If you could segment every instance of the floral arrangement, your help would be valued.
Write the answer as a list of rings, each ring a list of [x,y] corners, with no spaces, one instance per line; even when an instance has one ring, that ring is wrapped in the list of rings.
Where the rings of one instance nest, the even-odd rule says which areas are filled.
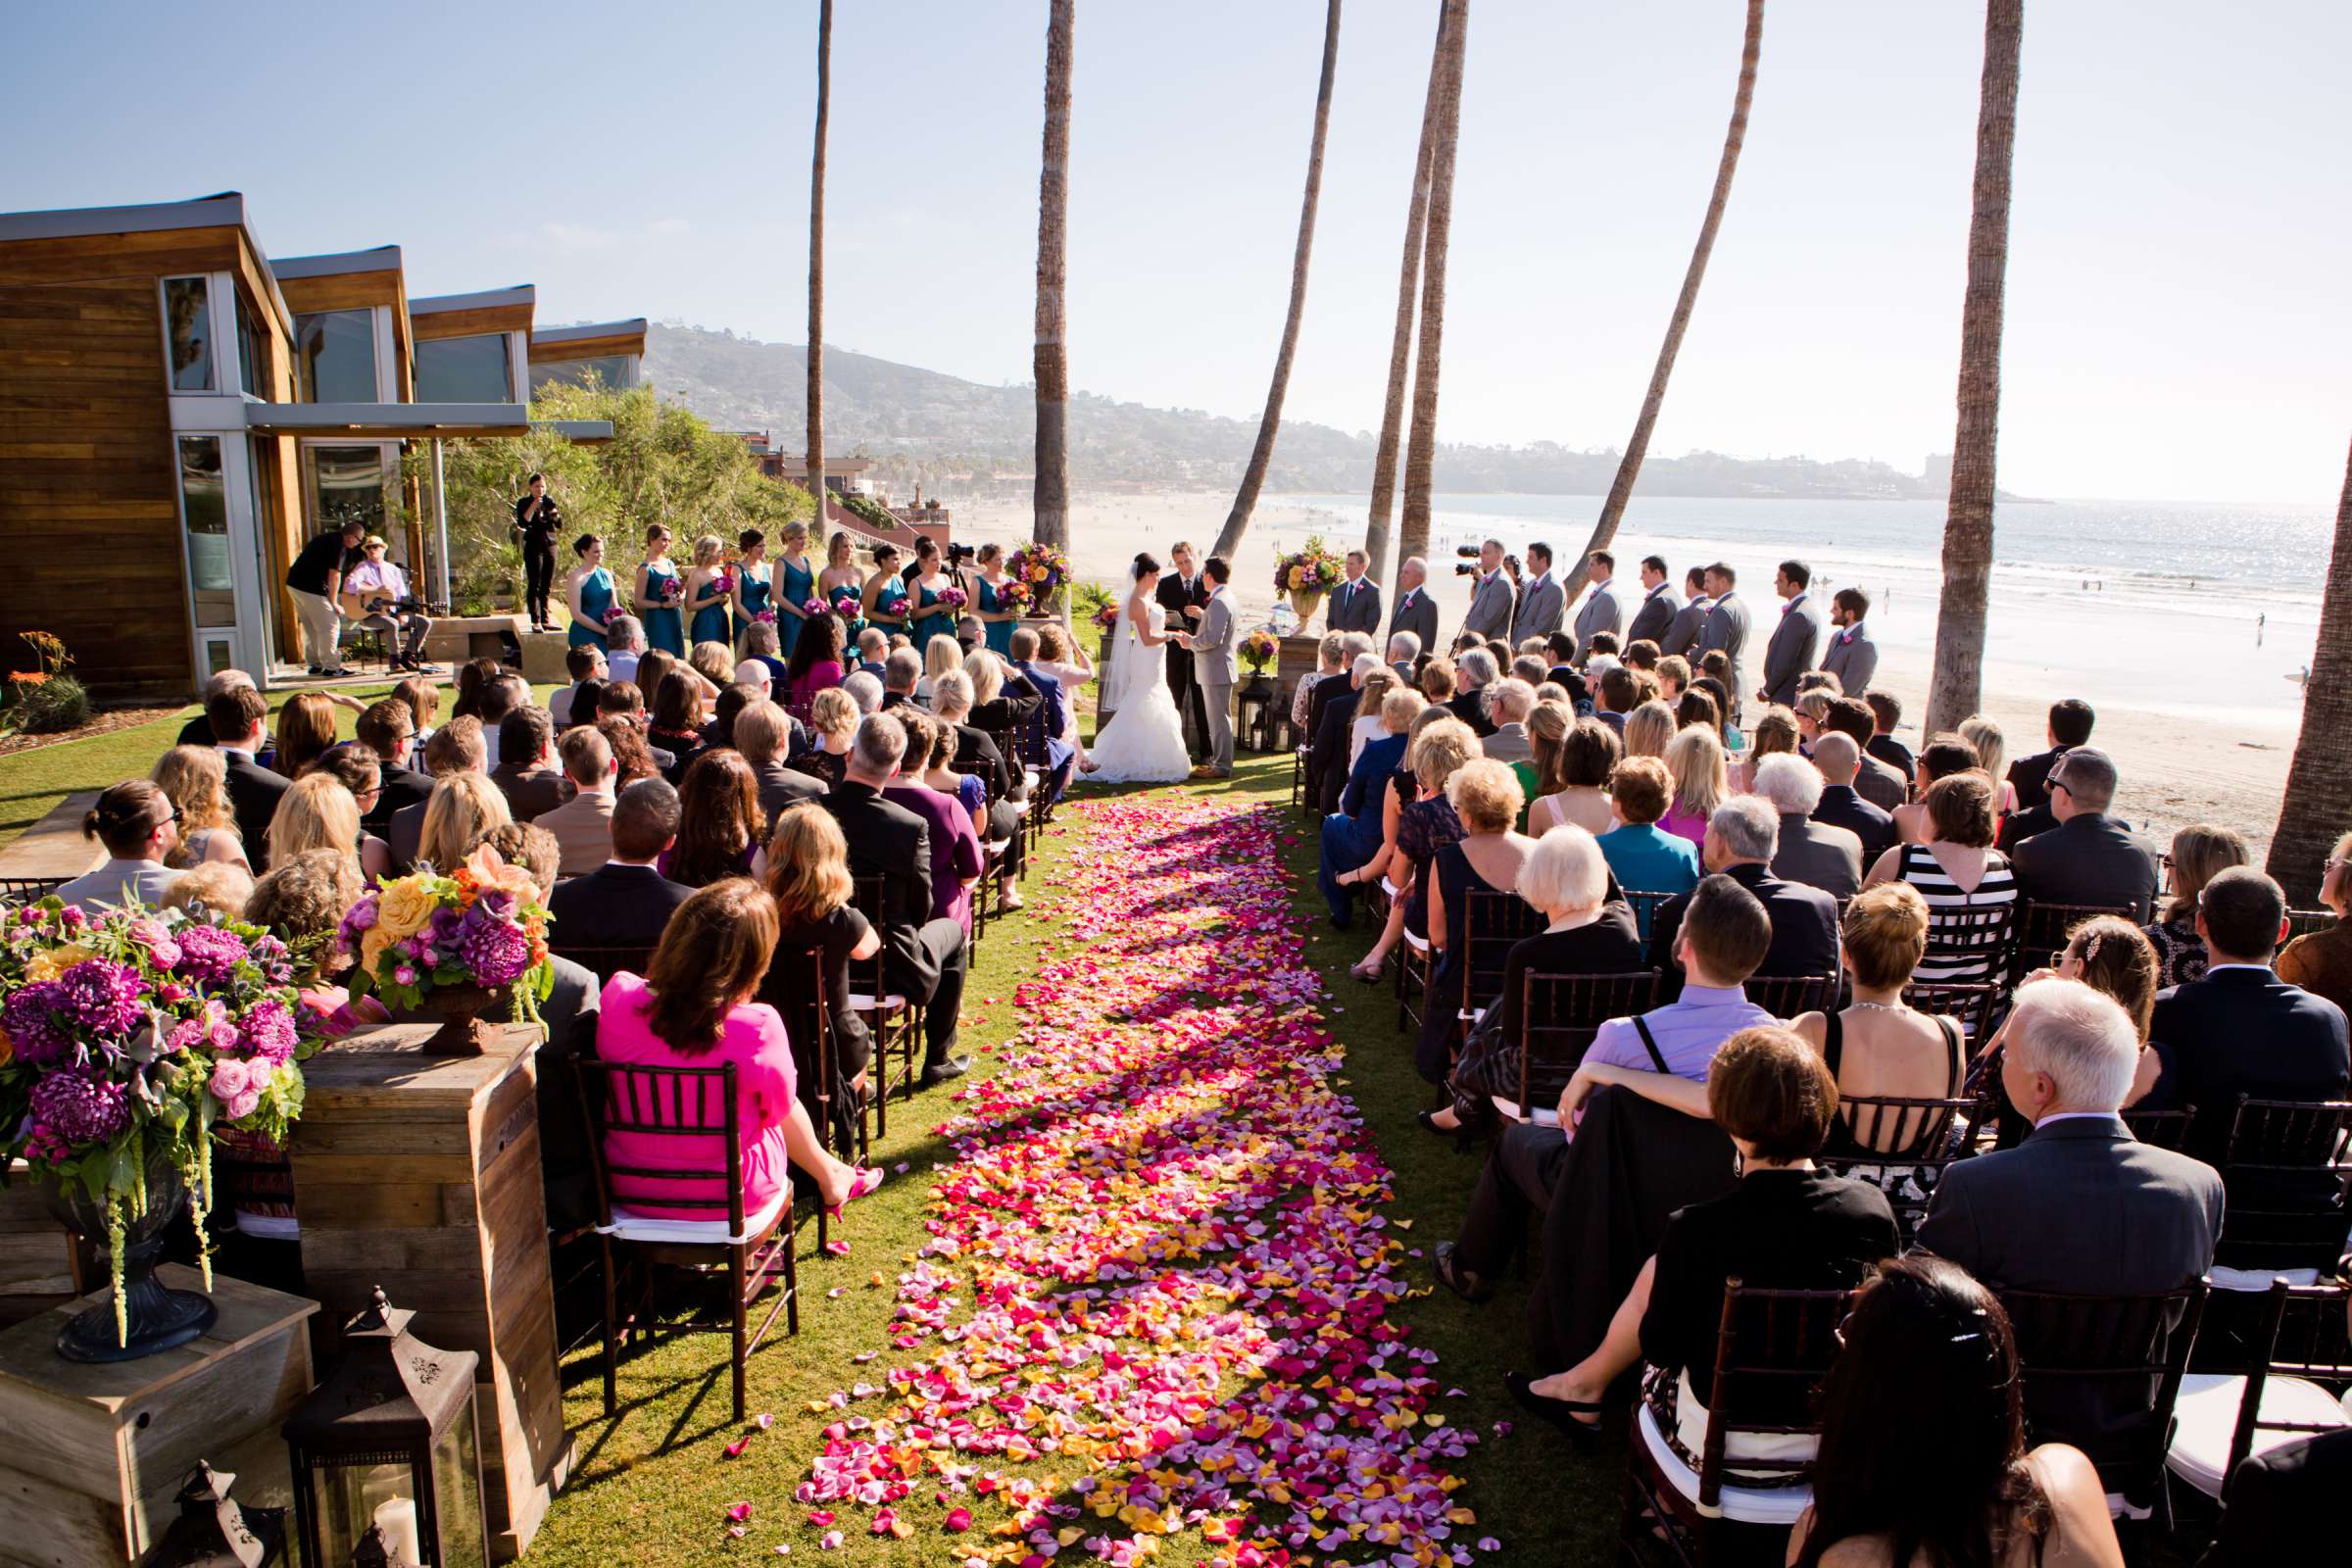
[[[777,624],[777,612],[772,610],[762,610],[756,612],[753,617],[754,622],[771,625]]]
[[[1119,612],[1119,605],[1114,601],[1106,600],[1098,610],[1093,618],[1096,625],[1106,633],[1115,627]]]
[[[128,1335],[122,1288],[125,1224],[147,1211],[147,1167],[158,1156],[171,1160],[188,1191],[201,1243],[211,1199],[211,1149],[216,1138],[233,1131],[283,1142],[302,1107],[305,1087],[299,1065],[321,1042],[298,1003],[295,955],[262,927],[236,922],[204,924],[131,907],[87,914],[52,897],[13,912],[0,927],[0,1126],[9,1129],[0,1158],[18,1158],[69,1189],[76,1185],[107,1212],[119,1336]],[[200,1247],[206,1286],[211,1287],[209,1245]]]
[[[1049,545],[1032,543],[1013,554],[1007,564],[1007,574],[1016,583],[1026,584],[1032,596],[1031,601],[1041,612],[1052,607],[1071,578],[1071,566],[1065,552]]]
[[[860,614],[862,607],[862,596],[860,590],[854,585],[844,584],[831,589],[830,601],[833,611],[854,621]]]
[[[674,605],[683,595],[682,579],[672,574],[649,574],[649,582],[654,600],[661,605]]]
[[[429,866],[370,890],[345,915],[336,934],[336,952],[355,962],[349,984],[354,996],[373,994],[392,1009],[415,1008],[435,990],[468,985],[494,991],[512,987],[519,1017],[537,1021],[537,1004],[551,993],[554,979],[546,934],[548,915],[528,869],[507,863],[494,848],[483,844],[452,874],[442,875]]]
[[[939,590],[935,597],[936,603],[940,609],[947,611],[959,611],[969,603],[969,597],[964,590],[951,584]]]
[[[804,615],[808,618],[817,618],[831,612],[832,607],[826,600],[816,597],[811,597],[803,602],[801,609]]]
[[[1280,642],[1267,630],[1257,630],[1250,633],[1243,640],[1239,649],[1243,662],[1255,673],[1262,673],[1265,667],[1279,656]]]
[[[1033,602],[1034,597],[1029,584],[1017,578],[1009,578],[994,590],[1000,611],[1018,612],[1026,610]]]
[[[1299,593],[1320,595],[1337,586],[1345,577],[1345,564],[1341,557],[1332,553],[1319,534],[1310,536],[1301,550],[1278,559],[1273,586],[1278,594]]]

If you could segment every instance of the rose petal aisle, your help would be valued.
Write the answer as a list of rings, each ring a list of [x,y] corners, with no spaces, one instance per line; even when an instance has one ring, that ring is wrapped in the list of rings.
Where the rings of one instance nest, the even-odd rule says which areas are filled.
[[[1391,1179],[1335,1075],[1340,1067],[1282,866],[1283,813],[1164,790],[1075,807],[1088,834],[1045,902],[1069,917],[1041,948],[1037,978],[1014,996],[1025,1023],[1000,1075],[959,1095],[916,1260],[898,1276],[891,1365],[817,1403],[840,1413],[797,1496],[834,1542],[938,1531],[943,1562],[1041,1567],[1058,1557],[1143,1563],[1171,1536],[1199,1538],[1191,1556],[1223,1565],[1471,1563],[1476,1517],[1452,1498],[1474,1435],[1440,1412],[1434,1352],[1412,1348],[1388,1309],[1405,1295],[1403,1245],[1382,1213]]]

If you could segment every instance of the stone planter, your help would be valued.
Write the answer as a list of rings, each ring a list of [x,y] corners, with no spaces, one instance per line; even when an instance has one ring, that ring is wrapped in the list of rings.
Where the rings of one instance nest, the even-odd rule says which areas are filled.
[[[208,1295],[167,1288],[156,1275],[167,1230],[188,1196],[177,1168],[160,1150],[149,1157],[145,1176],[148,1202],[143,1213],[125,1214],[121,1293],[122,1323],[119,1333],[116,1301],[111,1296],[73,1318],[57,1338],[58,1354],[69,1360],[93,1364],[133,1360],[185,1345],[202,1337],[217,1320],[217,1308]],[[53,1172],[42,1172],[34,1183],[47,1208],[58,1221],[105,1254],[110,1249],[107,1200],[91,1198],[83,1185],[61,1182]]]

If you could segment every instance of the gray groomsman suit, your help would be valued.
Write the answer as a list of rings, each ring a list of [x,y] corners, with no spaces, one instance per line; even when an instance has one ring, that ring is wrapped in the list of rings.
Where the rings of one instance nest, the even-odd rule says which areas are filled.
[[[1735,714],[1725,716],[1734,719],[1746,695],[1743,662],[1744,648],[1750,630],[1748,608],[1734,590],[1723,595],[1706,613],[1697,644],[1698,655],[1720,649],[1725,652],[1729,661]],[[1693,658],[1694,674],[1698,659]]]
[[[1858,697],[1868,691],[1880,655],[1864,621],[1839,630],[1831,630],[1820,667],[1839,678],[1843,694]]]
[[[1439,622],[1438,607],[1425,584],[1399,595],[1389,624],[1389,634],[1392,639],[1397,632],[1410,631],[1418,637],[1422,653],[1432,658],[1442,657],[1445,651],[1438,646]]]
[[[1636,613],[1626,634],[1628,643],[1646,639],[1660,644],[1662,652],[1666,635],[1682,608],[1681,603],[1668,583],[1662,583],[1647,593],[1641,608]]]
[[[1794,703],[1798,676],[1815,666],[1826,624],[1824,614],[1808,593],[1801,593],[1786,604],[1766,649],[1764,696],[1767,702],[1787,706]]]
[[[1675,611],[1660,643],[1661,654],[1690,657],[1696,653],[1702,626],[1715,601],[1700,593]]]
[[[1511,641],[1514,647],[1531,637],[1546,637],[1558,629],[1565,614],[1567,595],[1548,570],[1528,584],[1522,596],[1512,630]]]
[[[1477,633],[1482,639],[1504,638],[1509,634],[1514,608],[1515,597],[1509,575],[1498,566],[1494,572],[1476,582],[1471,605],[1462,628],[1465,633]]]
[[[1378,635],[1381,619],[1381,598],[1379,588],[1366,576],[1351,584],[1344,582],[1331,595],[1328,616],[1328,630],[1339,632],[1360,632],[1370,635]]]
[[[1238,678],[1231,595],[1221,588],[1213,591],[1193,639],[1194,671],[1204,701],[1211,752],[1210,766],[1229,773],[1234,766],[1235,741],[1232,725],[1232,692]]]
[[[1579,610],[1574,630],[1582,652],[1588,651],[1593,635],[1602,631],[1621,636],[1626,620],[1624,605],[1617,593],[1613,578],[1596,587]]]

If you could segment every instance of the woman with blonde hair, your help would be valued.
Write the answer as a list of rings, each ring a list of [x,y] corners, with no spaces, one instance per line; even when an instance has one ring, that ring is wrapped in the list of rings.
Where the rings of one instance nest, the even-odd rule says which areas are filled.
[[[728,643],[705,638],[696,642],[690,650],[686,663],[687,671],[697,676],[703,684],[699,694],[706,711],[720,691],[733,682],[736,663]]]
[[[2169,898],[2161,919],[2142,928],[2160,960],[2162,988],[2204,979],[2208,958],[2204,942],[2195,929],[2199,896],[2212,877],[2226,868],[2249,864],[2249,850],[2243,837],[2236,830],[2208,823],[2195,823],[2178,830],[2164,858]]]
[[[1382,933],[1364,958],[1351,968],[1351,976],[1368,985],[1378,981],[1390,953],[1408,932],[1416,939],[1426,938],[1428,866],[1439,847],[1461,837],[1461,824],[1444,796],[1446,782],[1463,763],[1480,754],[1480,743],[1470,727],[1443,708],[1428,704],[1417,691],[1392,691],[1386,700],[1403,716],[1408,741],[1402,763],[1383,796],[1383,842],[1364,865],[1336,875],[1342,885],[1370,885],[1385,876],[1396,890]]]
[[[805,604],[816,595],[816,574],[807,556],[808,526],[796,518],[783,524],[779,532],[779,553],[773,564],[774,594],[773,607],[777,616],[780,656],[789,660],[807,618]]]
[[[1463,828],[1463,837],[1437,850],[1430,866],[1427,922],[1436,963],[1428,993],[1415,1064],[1426,1082],[1442,1083],[1460,1009],[1481,1007],[1496,999],[1466,995],[1469,895],[1476,891],[1514,895],[1522,871],[1538,841],[1514,830],[1525,803],[1519,780],[1508,764],[1482,757],[1464,763],[1446,783],[1446,795]]]
[[[1996,814],[2006,815],[2017,810],[2019,805],[2014,786],[2008,782],[2005,769],[2005,736],[1997,724],[1984,714],[1976,714],[1963,719],[1957,727],[1958,737],[1976,747],[1982,769],[1997,783]]]
[[[1401,733],[1401,727],[1393,730],[1387,723],[1383,706],[1387,696],[1400,684],[1394,670],[1385,664],[1366,674],[1359,692],[1355,718],[1350,722],[1348,765],[1350,770],[1367,743],[1385,734]]]
[[[413,741],[414,750],[419,755],[434,732],[440,700],[440,685],[427,677],[410,676],[397,684],[389,695],[404,704],[411,710],[414,730]]]
[[[336,721],[334,705],[322,693],[307,692],[290,697],[277,713],[274,728],[274,749],[270,764],[272,769],[288,779],[299,777],[306,765],[336,742]]]
[[[1708,818],[1731,793],[1725,750],[1712,722],[1693,722],[1679,731],[1665,749],[1664,760],[1674,784],[1673,801],[1659,825],[1663,831],[1686,839],[1703,850]]]
[[[819,805],[806,802],[781,811],[769,835],[764,886],[776,904],[779,930],[775,951],[758,996],[778,1010],[798,1048],[808,1039],[816,1008],[821,1008],[833,1046],[833,1064],[839,1079],[832,1095],[838,1131],[855,1137],[856,1109],[849,1097],[865,1093],[871,1053],[870,1034],[850,1001],[848,964],[872,958],[880,950],[880,935],[853,905],[854,883],[848,864],[846,840],[835,818]],[[796,1050],[796,1062],[806,1075],[815,1067]]]
[[[856,563],[853,536],[846,530],[836,530],[826,540],[826,564],[816,577],[816,594],[831,604],[844,589],[861,600],[865,575]],[[865,624],[861,615],[854,611],[845,616],[845,647],[853,645]]]
[[[196,921],[219,921],[239,919],[256,884],[249,867],[240,861],[208,861],[176,874],[168,886],[159,907],[166,910],[177,909]]]
[[[179,814],[179,840],[164,863],[177,870],[203,863],[220,862],[251,866],[235,825],[225,791],[225,763],[221,753],[215,747],[176,746],[158,760],[150,779],[171,801]]]
[[[507,800],[484,773],[466,771],[445,776],[437,780],[427,801],[416,861],[445,874],[456,870],[490,832],[513,821]]]
[[[1927,951],[1931,917],[1926,900],[1910,885],[1890,882],[1857,893],[1840,919],[1840,948],[1852,987],[1850,1003],[1841,1010],[1804,1012],[1788,1027],[1820,1053],[1842,1098],[1951,1099],[1961,1095],[1968,1051],[1958,1020],[1914,1010],[1903,996]],[[1948,1119],[1916,1112],[1878,1116],[1859,1140],[1843,1115],[1832,1126],[1827,1152],[1833,1154],[1915,1153],[1945,1128]]]
[[[1623,736],[1624,756],[1629,757],[1647,757],[1663,759],[1667,748],[1678,731],[1678,722],[1673,708],[1661,700],[1652,699],[1640,705],[1627,716]]]
[[[682,606],[687,617],[686,641],[690,649],[703,642],[716,642],[724,655],[731,644],[726,607],[731,603],[733,574],[724,560],[724,542],[715,534],[704,534],[693,542],[693,564],[686,575]],[[731,672],[732,659],[726,660]]]
[[[934,637],[923,645],[923,673],[916,683],[915,696],[918,702],[929,703],[935,691],[937,677],[952,670],[964,669],[974,674],[976,689],[978,684],[976,672],[968,667],[964,651],[955,637]],[[975,665],[986,662],[976,658],[968,662]]]
[[[860,716],[856,701],[848,692],[838,687],[817,691],[809,700],[808,724],[818,744],[790,760],[787,765],[822,780],[829,789],[839,785],[846,773],[846,762]]]
[[[2139,927],[2121,915],[2103,914],[2084,917],[2068,930],[2066,946],[2054,956],[2052,964],[2031,971],[2019,983],[2018,990],[2037,979],[2054,978],[2078,980],[2115,1001],[2132,1020],[2140,1048],[2133,1081],[2123,1103],[2135,1104],[2153,1089],[2162,1072],[2162,1056],[2150,1044],[2154,1001],[2162,982],[2158,950]],[[2014,1147],[2031,1133],[2033,1127],[2007,1103],[2005,1090],[2000,1097],[1996,1144],[2002,1148]],[[2006,1020],[1984,1048],[1987,1054],[2005,1044]],[[1997,1088],[2001,1083],[1997,1060],[1979,1075]]]
[[[1799,733],[1794,712],[1787,707],[1772,704],[1763,710],[1751,731],[1749,747],[1729,769],[1734,793],[1752,792],[1756,766],[1764,757],[1779,754],[1796,755],[1799,750]]]
[[[1036,668],[1059,683],[1064,694],[1062,729],[1057,738],[1072,747],[1080,773],[1090,773],[1096,770],[1079,736],[1078,689],[1096,679],[1096,666],[1076,638],[1057,622],[1049,622],[1038,628],[1039,654],[1033,663]]]
[[[361,813],[363,828],[359,843],[359,867],[364,876],[372,880],[389,874],[393,867],[389,846],[384,840],[364,830],[367,815],[375,808],[381,794],[381,761],[368,746],[346,742],[330,748],[312,762],[305,776],[320,773],[338,780],[351,795]]]

